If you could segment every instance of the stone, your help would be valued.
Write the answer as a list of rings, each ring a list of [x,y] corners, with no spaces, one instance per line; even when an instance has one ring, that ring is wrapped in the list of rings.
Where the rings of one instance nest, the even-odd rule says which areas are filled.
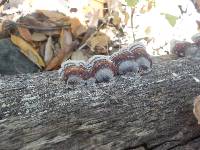
[[[34,73],[40,71],[38,67],[32,62],[24,55],[21,53],[19,48],[12,44],[13,43],[9,40],[11,39],[3,39],[1,40],[0,41],[0,74],[5,75],[9,75],[25,73]]]

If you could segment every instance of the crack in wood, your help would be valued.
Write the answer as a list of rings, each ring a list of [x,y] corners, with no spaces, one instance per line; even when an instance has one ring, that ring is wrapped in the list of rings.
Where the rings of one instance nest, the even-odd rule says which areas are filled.
[[[148,148],[148,150],[152,150],[156,149],[160,147],[163,147],[161,146],[167,144],[165,143],[178,142],[180,140],[167,140],[165,141],[164,141],[160,143]]]
[[[142,144],[136,146],[132,146],[121,149],[124,150],[132,150],[136,149],[137,150],[139,148],[140,149],[149,150],[149,149],[146,143],[142,143]]]
[[[200,135],[199,135],[195,137],[193,137],[191,138],[186,141],[185,141],[170,148],[167,150],[172,150],[178,147],[182,148],[180,147],[185,146],[187,145],[191,142],[197,139],[199,139],[200,141]]]

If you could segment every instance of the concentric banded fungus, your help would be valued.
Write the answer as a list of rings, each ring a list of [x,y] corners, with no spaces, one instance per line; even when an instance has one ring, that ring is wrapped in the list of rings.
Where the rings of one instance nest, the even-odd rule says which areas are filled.
[[[125,74],[129,72],[133,72],[137,73],[140,71],[144,71],[149,69],[152,65],[152,61],[150,57],[146,51],[144,45],[140,43],[135,43],[126,48],[124,48],[113,54],[111,56],[99,55],[92,56],[87,62],[87,63],[80,61],[68,61],[64,62],[61,66],[61,68],[59,71],[61,77],[68,83],[74,83],[79,82],[82,80],[95,79],[96,82],[108,82],[117,74]]]
[[[87,65],[90,71],[90,77],[91,77],[95,78],[96,82],[109,82],[114,76],[115,74],[116,76],[116,68],[112,61],[111,61],[109,56],[100,55],[96,55],[92,57],[88,60],[88,61]]]
[[[139,71],[145,71],[149,70],[152,66],[152,61],[149,59],[145,57],[141,56],[142,57],[138,57],[136,60],[137,63],[139,67]]]
[[[142,50],[144,50],[146,53],[146,47],[144,46],[145,45],[140,42],[135,42],[133,43],[128,46],[128,50],[132,52],[136,52],[134,51],[139,49]]]
[[[149,55],[146,50],[145,46],[141,43],[140,42],[136,42],[136,43],[131,44],[128,49],[131,53],[132,56],[135,60],[139,67],[140,71],[144,71],[150,69],[152,66],[152,61]]]
[[[171,53],[177,55],[179,57],[183,57],[187,55],[185,54],[187,49],[191,46],[191,43],[183,41],[172,40],[170,43],[170,49]]]
[[[125,49],[122,51],[121,49],[120,51],[115,53],[111,55],[111,60],[113,61],[117,68],[117,73],[121,75],[124,74],[128,73],[129,72],[138,72],[139,68],[138,64],[135,62],[134,58],[131,54],[131,52],[130,52]]]
[[[83,61],[75,61],[69,60],[65,62],[61,65],[60,71],[59,69],[59,73],[62,79],[63,79],[69,84],[74,84],[82,82],[83,80],[87,80],[89,76],[89,74],[85,66],[85,62]]]

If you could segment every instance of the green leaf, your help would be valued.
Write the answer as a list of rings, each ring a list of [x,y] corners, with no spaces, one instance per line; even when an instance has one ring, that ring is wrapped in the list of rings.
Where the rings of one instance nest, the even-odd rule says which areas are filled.
[[[165,17],[171,26],[174,27],[178,18],[179,17],[169,14],[165,14],[164,13]]]
[[[125,0],[128,6],[133,7],[137,4],[139,0]]]

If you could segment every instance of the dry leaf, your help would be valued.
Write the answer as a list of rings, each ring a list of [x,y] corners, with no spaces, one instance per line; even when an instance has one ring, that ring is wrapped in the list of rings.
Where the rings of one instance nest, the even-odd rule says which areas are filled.
[[[200,9],[200,0],[196,0],[196,3],[199,9]]]
[[[56,22],[62,20],[67,20],[70,18],[66,16],[62,13],[56,11],[42,10],[38,10],[35,12],[40,13],[41,13],[49,18],[49,20],[54,21],[52,22]]]
[[[53,30],[51,31],[42,31],[42,33],[48,36],[59,36],[61,32],[61,30]]]
[[[39,33],[35,32],[30,36],[32,36],[32,40],[35,41],[39,42],[40,41],[45,41],[47,38],[45,34],[43,33]]]
[[[148,11],[150,11],[154,6],[155,8],[155,2],[156,4],[155,0],[149,0],[148,3]]]
[[[129,14],[126,12],[124,12],[124,17],[125,15],[124,21],[125,25],[127,25],[129,20]]]
[[[91,35],[92,36],[97,32],[96,29],[97,28],[88,28],[87,32],[85,33],[83,39],[82,38],[82,43],[81,44],[85,43],[90,37],[91,39]]]
[[[53,70],[58,69],[62,62],[65,60],[70,58],[73,52],[74,45],[73,43],[69,45],[64,49],[59,50],[56,56],[50,61],[45,69],[46,70]]]
[[[51,28],[55,28],[55,26],[58,30],[60,27],[58,27],[69,23],[66,22],[70,19],[68,18],[62,14],[61,15],[63,19],[60,20],[60,17],[56,18],[53,17],[55,16],[49,16],[49,17],[45,15],[41,12],[34,12],[36,13],[29,14],[17,20],[17,22],[26,26],[27,28],[39,31],[43,31],[46,30],[46,32],[49,28],[51,31]],[[59,15],[61,13],[57,12],[55,12]],[[48,12],[51,13],[51,11],[46,11],[48,14]]]
[[[119,26],[121,22],[121,18],[119,17],[119,13],[117,12],[116,11],[113,15],[113,24],[118,27]]]
[[[0,33],[3,32],[3,24],[4,23],[0,22]]]
[[[39,52],[40,56],[42,56],[44,59],[45,53],[46,42],[40,42]]]
[[[70,58],[72,54],[72,50],[71,48],[68,52],[68,53],[64,50],[60,50],[56,56],[50,61],[45,69],[46,70],[48,71],[58,69],[61,64],[64,60],[66,58]]]
[[[58,54],[48,63],[46,68],[44,69],[48,71],[53,70],[58,68],[64,59],[65,55],[65,52],[62,50],[60,50]]]
[[[76,50],[78,51],[74,51],[71,57],[71,60],[82,60],[86,61],[88,59],[87,56],[85,56],[83,52],[80,50]]]
[[[61,48],[60,47],[59,43],[55,43],[54,55],[57,55]]]
[[[67,23],[71,25],[71,31],[73,35],[76,35],[77,30],[81,25],[80,21],[78,21],[80,20],[76,18],[72,18],[68,20]]]
[[[84,33],[88,32],[87,31],[87,28],[85,26],[81,25],[77,28],[77,29],[74,34],[75,37],[78,37]]]
[[[26,56],[39,67],[41,68],[46,66],[45,65],[45,64],[43,60],[33,47],[31,45],[21,38],[17,36],[13,35],[11,35],[11,41],[20,48],[20,51]]]
[[[147,26],[145,29],[145,34],[148,35],[151,33],[151,26]]]
[[[194,105],[193,112],[195,116],[198,121],[198,124],[200,124],[200,96],[196,97],[194,101]]]
[[[110,42],[110,39],[106,34],[102,33],[98,33],[93,37],[88,41],[88,42],[90,46],[92,51],[95,51],[95,47],[97,46],[102,47],[107,47],[109,42]]]
[[[31,27],[39,27],[37,28],[42,27],[44,27],[43,23],[48,19],[44,18],[46,19],[42,18],[44,19],[38,18],[38,16],[34,16],[34,14],[30,14],[28,15],[27,15],[18,19],[17,22],[24,25]],[[39,20],[43,20],[43,22],[42,22]]]
[[[53,57],[53,47],[52,38],[50,35],[49,37],[46,44],[45,49],[45,54],[44,59],[47,65],[49,62]]]
[[[143,14],[148,12],[151,11],[152,8],[155,7],[155,0],[149,0],[145,3],[147,4],[144,4],[140,10],[140,13]]]
[[[72,44],[72,36],[70,32],[65,29],[62,29],[60,36],[60,43],[61,49],[65,49],[66,48],[70,45]]]
[[[106,55],[104,54],[109,54],[107,46],[96,46],[95,48],[95,52],[99,54]]]
[[[32,36],[29,30],[29,29],[22,27],[18,27],[18,30],[21,37],[25,40],[29,42],[33,41],[32,40]]]

